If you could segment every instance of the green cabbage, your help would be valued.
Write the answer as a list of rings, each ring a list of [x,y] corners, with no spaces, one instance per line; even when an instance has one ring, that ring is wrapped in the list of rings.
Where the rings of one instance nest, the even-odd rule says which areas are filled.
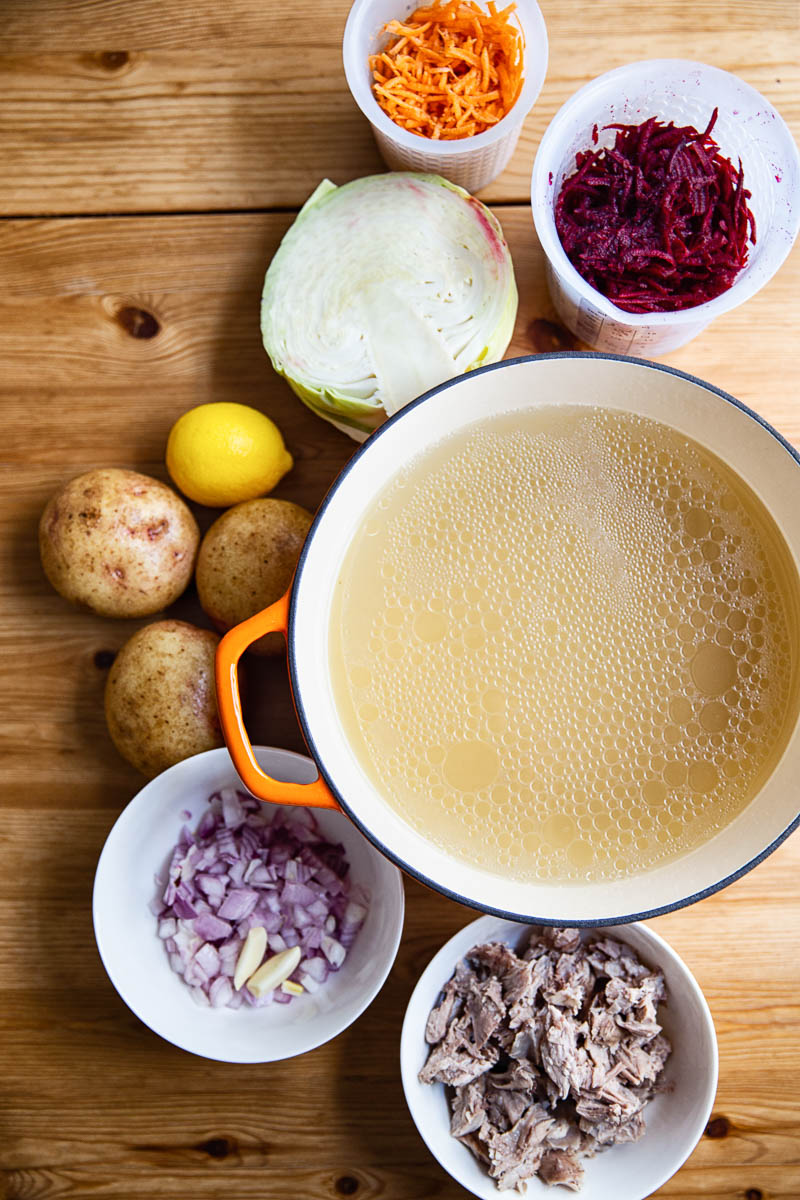
[[[325,179],[310,197],[285,236],[267,271],[262,300],[261,325],[264,344],[274,367],[314,412],[361,441],[388,416],[428,389],[473,368],[501,359],[511,338],[517,310],[517,294],[511,258],[499,223],[489,210],[465,191],[436,175],[397,173],[367,177],[339,187]]]

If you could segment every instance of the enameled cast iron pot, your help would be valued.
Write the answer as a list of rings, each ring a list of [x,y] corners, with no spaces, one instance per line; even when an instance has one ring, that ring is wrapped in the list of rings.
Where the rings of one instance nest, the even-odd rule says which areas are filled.
[[[455,860],[407,825],[372,784],[345,740],[335,707],[328,669],[328,630],[331,602],[346,550],[374,499],[394,474],[419,453],[461,427],[498,412],[545,404],[592,405],[627,411],[655,419],[694,439],[726,462],[760,498],[784,536],[796,567],[800,559],[800,456],[773,428],[731,396],[686,374],[652,362],[596,354],[551,354],[505,361],[448,381],[403,409],[368,439],[340,474],[320,508],[301,554],[292,588],[280,601],[233,629],[220,643],[217,660],[217,689],[223,731],[235,765],[248,789],[266,801],[341,808],[367,837],[395,863],[431,887],[473,907],[513,919],[587,925],[633,921],[686,905],[727,885],[767,856],[800,822],[800,731],[796,712],[784,752],[772,774],[743,812],[703,846],[648,873],[615,881],[562,886],[514,882]],[[258,765],[243,724],[236,664],[246,647],[274,629],[286,633],[291,684],[299,721],[321,775],[305,786],[268,779]],[[800,604],[799,581],[794,599]]]

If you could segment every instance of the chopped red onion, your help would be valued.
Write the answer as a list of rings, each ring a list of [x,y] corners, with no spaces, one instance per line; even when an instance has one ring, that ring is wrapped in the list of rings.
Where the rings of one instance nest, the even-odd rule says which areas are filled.
[[[292,905],[292,917],[296,929],[301,930],[306,927],[314,924],[314,918],[299,904]]]
[[[343,926],[351,925],[358,927],[362,924],[366,916],[366,906],[355,901],[350,901],[346,908],[343,920]]]
[[[220,975],[212,981],[209,987],[209,998],[212,1008],[224,1007],[228,1005],[233,996],[233,988],[229,978],[224,975]]]
[[[316,956],[308,959],[305,963],[301,964],[303,972],[320,983],[324,983],[327,978],[329,971],[328,965],[324,958]]]
[[[317,897],[313,902],[308,905],[308,914],[317,921],[325,921],[328,917],[328,906],[321,898]]]
[[[264,1007],[274,1003],[289,1004],[294,996],[278,988],[257,998],[244,986],[235,991],[232,980],[247,931],[261,926],[267,934],[268,957],[298,944],[303,955],[291,978],[310,993],[319,990],[330,974],[341,966],[367,914],[368,896],[362,887],[350,885],[344,846],[324,841],[313,814],[307,810],[273,811],[242,791],[227,789],[213,795],[194,833],[183,825],[164,880],[159,883],[162,900],[151,907],[172,969],[183,977],[198,1004],[215,1008]]]
[[[258,892],[252,889],[243,888],[230,891],[218,910],[218,916],[236,921],[249,916],[255,907],[259,899]]]
[[[220,875],[203,872],[196,876],[197,885],[207,898],[220,903],[225,895],[227,884],[229,879],[228,875],[224,872]]]
[[[261,911],[258,914],[259,922],[265,929],[268,935],[277,933],[283,923],[283,919],[280,913],[272,912],[267,908],[260,906]]]
[[[304,884],[295,882],[286,882],[281,892],[281,901],[283,906],[294,905],[307,906],[313,904],[318,897],[313,891]]]
[[[322,937],[321,944],[322,951],[333,969],[338,969],[343,962],[346,956],[346,952],[344,948],[338,940],[326,934]]]
[[[232,930],[231,924],[211,914],[204,914],[194,919],[194,930],[197,935],[208,942],[226,938],[231,934]]]
[[[208,984],[210,981],[208,974],[197,961],[196,958],[191,958],[184,966],[183,976],[186,983],[193,987],[201,987]]]
[[[198,915],[195,907],[182,896],[176,895],[173,906],[174,911],[176,916],[180,918],[187,919],[193,918]]]
[[[215,830],[217,823],[217,817],[212,809],[205,813],[198,826],[197,835],[200,839],[205,839]]]
[[[209,979],[216,976],[220,970],[220,961],[218,952],[215,947],[208,942],[204,942],[200,948],[196,953],[194,959],[195,964],[203,970]]]
[[[238,887],[243,884],[243,879],[245,867],[245,863],[241,861],[230,865],[228,873],[231,883]]]
[[[306,928],[303,932],[301,939],[301,944],[307,949],[319,949],[321,945],[321,941],[323,936],[323,932],[321,928],[315,925]]]
[[[222,972],[227,975],[234,975],[235,965],[242,947],[242,939],[238,937],[234,937],[218,946],[218,950]]]
[[[242,804],[236,791],[226,788],[221,794],[223,820],[227,828],[234,830],[238,829],[244,822],[245,814]]]

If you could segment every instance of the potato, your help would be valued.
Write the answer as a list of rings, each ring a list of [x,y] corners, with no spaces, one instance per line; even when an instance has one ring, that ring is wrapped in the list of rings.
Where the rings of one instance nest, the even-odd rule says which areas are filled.
[[[214,676],[214,658],[219,639],[216,634],[181,621],[163,620],[142,628],[123,645],[110,670],[105,691],[105,715],[110,735],[121,755],[149,777],[190,756],[223,744],[217,712]]]
[[[128,469],[94,469],[71,480],[48,502],[39,523],[39,543],[42,565],[52,586],[67,599],[104,616],[124,618],[148,616],[160,611],[180,597],[190,580],[199,542],[199,529],[191,512],[174,491],[159,481]]]
[[[219,629],[226,631],[279,599],[290,585],[299,554],[313,519],[308,511],[290,502],[267,498],[244,502],[225,512],[210,528],[202,541],[197,561],[196,580],[201,606]],[[257,654],[277,654],[283,652],[284,640],[280,634],[273,633],[259,639],[250,649]]]

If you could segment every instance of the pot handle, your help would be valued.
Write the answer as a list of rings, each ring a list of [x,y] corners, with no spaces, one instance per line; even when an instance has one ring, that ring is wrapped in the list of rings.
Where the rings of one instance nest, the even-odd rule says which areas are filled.
[[[215,667],[217,701],[222,731],[236,769],[248,789],[260,799],[280,804],[309,806],[340,810],[339,805],[321,776],[308,785],[273,780],[259,766],[244,724],[238,680],[238,662],[245,650],[260,637],[271,632],[287,633],[290,591],[271,606],[236,626],[223,637],[217,649]]]

